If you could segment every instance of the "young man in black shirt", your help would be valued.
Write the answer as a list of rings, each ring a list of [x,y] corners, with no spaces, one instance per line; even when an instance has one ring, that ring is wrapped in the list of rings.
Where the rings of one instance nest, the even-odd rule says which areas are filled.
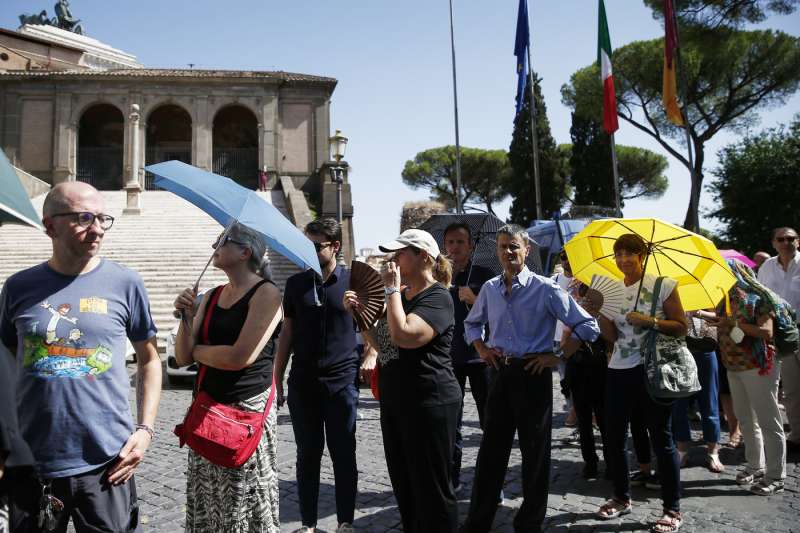
[[[322,271],[322,279],[311,270],[291,276],[287,281],[284,293],[284,322],[275,363],[275,375],[279,407],[284,403],[283,379],[290,351],[294,353],[288,384],[288,402],[297,449],[296,474],[303,531],[313,532],[316,528],[321,459],[326,438],[334,470],[338,532],[352,532],[357,487],[356,446],[355,432],[358,397],[357,377],[360,361],[356,348],[356,333],[352,315],[343,308],[343,296],[350,283],[350,272],[335,262],[341,243],[341,227],[333,218],[322,218],[309,223],[304,230],[314,244]]]
[[[491,377],[488,366],[481,359],[473,346],[467,344],[464,338],[464,321],[484,282],[494,277],[494,273],[486,267],[473,264],[474,241],[469,225],[462,222],[456,222],[449,225],[444,231],[444,242],[446,253],[453,265],[453,285],[448,289],[453,300],[455,327],[450,353],[452,358],[454,372],[461,388],[462,406],[458,418],[452,464],[452,480],[456,493],[460,490],[460,477],[463,443],[462,429],[463,409],[463,401],[467,379],[469,379],[472,396],[476,405],[481,426],[483,422],[483,412]]]

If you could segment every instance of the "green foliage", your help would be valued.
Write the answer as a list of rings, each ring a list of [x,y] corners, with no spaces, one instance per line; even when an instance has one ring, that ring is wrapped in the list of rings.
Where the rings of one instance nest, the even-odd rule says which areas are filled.
[[[508,156],[504,150],[489,150],[474,148],[461,147],[462,205],[477,201],[485,205],[488,211],[492,213],[492,205],[508,195],[504,186],[509,170]],[[425,150],[417,154],[414,159],[406,162],[402,174],[403,182],[415,189],[423,188],[431,190],[431,199],[441,202],[449,209],[454,209],[456,205],[455,191],[456,187],[456,148],[452,145]]]
[[[680,26],[689,25],[700,26],[708,28],[716,28],[726,26],[732,28],[740,27],[747,23],[756,23],[763,22],[771,13],[780,14],[792,14],[796,9],[800,0],[674,0],[674,5]],[[644,0],[645,4],[652,9],[654,18],[663,20],[663,0]]]
[[[570,162],[570,183],[574,191],[573,203],[580,205],[595,205],[615,207],[610,138],[599,122],[573,113],[573,123],[570,131],[573,144],[560,146],[566,152]],[[669,164],[664,156],[642,148],[618,145],[616,149],[620,182],[621,203],[634,198],[660,198],[668,188],[668,180],[664,174]]]
[[[742,31],[725,28],[696,28],[683,30],[681,37],[686,91],[683,99],[689,120],[688,129],[695,156],[691,198],[684,225],[691,229],[697,229],[699,220],[699,197],[703,185],[704,145],[722,129],[741,131],[757,122],[757,109],[782,105],[797,89],[800,82],[800,39],[779,31]],[[663,38],[646,41],[636,41],[615,50],[613,64],[619,117],[657,140],[665,150],[689,169],[690,165],[685,150],[685,132],[667,120],[661,102],[663,55]],[[597,64],[579,70],[572,75],[570,83],[562,86],[562,100],[578,114],[600,121],[602,112],[602,87]]]
[[[509,159],[512,170],[507,181],[507,190],[513,199],[508,221],[526,226],[536,217],[536,205],[533,184],[534,180],[533,161],[530,121],[530,91],[526,91],[523,105],[515,120],[515,126],[509,152]],[[559,211],[569,197],[570,191],[567,178],[568,172],[568,159],[558,148],[552,136],[546,113],[546,108],[540,87],[540,78],[534,76],[534,88],[537,120],[536,129],[538,140],[539,170],[543,216],[548,219],[554,211]]]
[[[724,237],[742,252],[751,254],[759,250],[771,251],[770,234],[771,229],[782,226],[795,226],[797,222],[797,207],[800,201],[800,115],[789,126],[769,130],[725,147],[719,153],[720,166],[713,172],[716,178],[709,186],[718,208],[710,213],[725,224]]]

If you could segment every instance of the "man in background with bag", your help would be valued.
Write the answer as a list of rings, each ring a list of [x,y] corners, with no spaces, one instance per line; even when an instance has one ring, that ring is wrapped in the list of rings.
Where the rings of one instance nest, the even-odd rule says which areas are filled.
[[[17,404],[21,433],[33,452],[36,470],[41,482],[17,489],[12,509],[16,531],[65,531],[71,516],[77,531],[138,531],[139,519],[134,473],[151,442],[161,388],[162,370],[156,347],[156,331],[143,282],[137,273],[98,256],[105,232],[111,228],[114,218],[106,214],[104,199],[93,186],[78,181],[56,185],[48,194],[43,205],[43,224],[52,242],[52,257],[46,262],[9,277],[0,296],[0,338],[16,355],[17,379]],[[137,355],[137,424],[132,423],[128,400],[130,385],[125,361],[126,338],[131,340]]]
[[[781,297],[797,312],[800,308],[800,252],[798,252],[798,235],[796,230],[790,227],[783,227],[773,230],[772,245],[779,255],[767,259],[758,270],[758,281]],[[800,451],[800,356],[796,353],[777,353],[782,362],[781,377],[784,394],[784,404],[790,428],[786,438],[787,450],[793,452]]]

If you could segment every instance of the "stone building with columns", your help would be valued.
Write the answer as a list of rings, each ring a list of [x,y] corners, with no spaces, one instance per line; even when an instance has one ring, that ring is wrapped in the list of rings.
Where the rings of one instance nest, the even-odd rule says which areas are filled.
[[[130,190],[133,182],[142,190],[141,207],[146,210],[146,191],[153,188],[151,175],[136,170],[161,161],[177,159],[231,178],[249,188],[257,189],[259,170],[266,172],[268,188],[283,188],[289,213],[300,226],[312,212],[336,216],[336,186],[329,177],[330,102],[337,80],[326,77],[277,71],[251,71],[144,68],[132,56],[88,37],[47,26],[24,26],[20,31],[0,30],[0,145],[14,165],[52,185],[67,180],[84,180],[103,190]],[[345,249],[352,258],[352,208],[346,176],[343,191]]]

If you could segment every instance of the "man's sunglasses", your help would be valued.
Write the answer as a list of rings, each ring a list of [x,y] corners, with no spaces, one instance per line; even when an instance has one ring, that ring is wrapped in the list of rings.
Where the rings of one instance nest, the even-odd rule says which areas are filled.
[[[51,217],[63,217],[68,216],[73,217],[75,222],[82,227],[89,227],[93,225],[96,219],[99,225],[103,230],[107,230],[111,228],[115,219],[113,216],[102,214],[96,214],[89,212],[65,212],[51,215]]]
[[[776,237],[776,241],[780,243],[786,242],[789,243],[793,242],[797,240],[797,236],[784,236],[782,237]]]
[[[316,252],[320,252],[323,249],[333,244],[333,242],[329,241],[320,243],[312,241]]]

